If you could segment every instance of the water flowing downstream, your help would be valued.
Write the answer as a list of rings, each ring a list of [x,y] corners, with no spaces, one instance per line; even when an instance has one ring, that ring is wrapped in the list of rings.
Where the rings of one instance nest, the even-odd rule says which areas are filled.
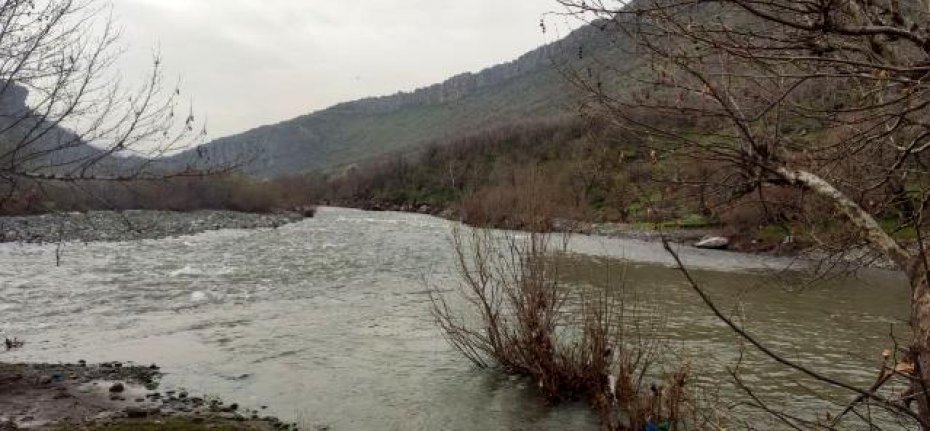
[[[445,343],[430,317],[426,280],[440,284],[454,283],[449,236],[452,223],[427,216],[327,208],[311,219],[274,230],[221,231],[181,238],[120,243],[66,244],[56,268],[56,246],[0,244],[0,333],[28,340],[27,348],[1,356],[4,361],[74,362],[78,360],[156,362],[167,372],[163,385],[223,396],[256,408],[265,405],[286,420],[341,429],[596,429],[596,421],[584,405],[546,406],[527,382],[474,368]],[[728,253],[690,251],[684,257],[726,310],[742,315],[750,330],[779,351],[840,378],[867,386],[874,378],[880,350],[891,346],[890,332],[906,338],[907,290],[903,279],[881,272],[867,272],[860,280],[842,279],[790,291],[764,270],[782,267],[789,261]],[[667,336],[694,362],[702,383],[728,390],[723,367],[734,363],[740,354],[733,338],[687,288],[657,244],[626,240],[580,237],[572,239],[580,284],[608,259],[627,259],[627,282],[648,296],[667,317]],[[798,411],[822,405],[795,375],[750,354],[745,360],[746,378],[771,399]],[[835,393],[838,404],[849,394]]]

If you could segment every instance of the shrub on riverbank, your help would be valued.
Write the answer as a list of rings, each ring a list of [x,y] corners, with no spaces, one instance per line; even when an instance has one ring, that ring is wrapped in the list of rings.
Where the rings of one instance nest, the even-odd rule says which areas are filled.
[[[456,260],[461,282],[453,296],[437,288],[432,289],[433,316],[450,344],[479,367],[498,366],[510,373],[531,379],[543,396],[552,402],[587,399],[600,417],[606,430],[644,430],[648,425],[699,428],[691,414],[694,402],[690,392],[689,368],[685,365],[669,366],[665,361],[667,352],[660,338],[650,332],[662,321],[657,315],[631,302],[624,296],[623,287],[612,284],[572,288],[561,281],[560,272],[565,262],[558,257],[566,248],[553,243],[556,237],[540,234],[501,237],[485,231],[469,230],[469,235],[459,231],[453,235]]]

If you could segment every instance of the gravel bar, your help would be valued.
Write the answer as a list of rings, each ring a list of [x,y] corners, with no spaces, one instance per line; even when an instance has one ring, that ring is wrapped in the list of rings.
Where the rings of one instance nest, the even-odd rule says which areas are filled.
[[[140,210],[126,211],[96,211],[84,213],[55,213],[39,215],[0,217],[0,242],[52,243],[63,242],[99,242],[162,238],[192,235],[212,230],[237,229],[276,228],[286,224],[304,220],[304,216],[298,213],[260,214],[226,211],[205,211],[183,212]]]

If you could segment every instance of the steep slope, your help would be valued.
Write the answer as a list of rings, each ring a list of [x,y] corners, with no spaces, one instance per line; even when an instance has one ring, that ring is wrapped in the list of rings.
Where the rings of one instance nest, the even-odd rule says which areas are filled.
[[[0,165],[5,166],[16,166],[5,172],[12,177],[26,173],[38,176],[76,177],[80,176],[115,175],[121,172],[128,172],[144,163],[144,159],[136,157],[120,157],[83,142],[79,136],[67,128],[46,120],[42,113],[35,111],[26,104],[30,92],[24,87],[15,83],[5,87],[0,80],[0,88],[5,88],[0,94]]]
[[[602,30],[592,25],[574,32],[565,39],[532,51],[511,62],[486,69],[480,72],[463,74],[436,85],[410,92],[350,102],[274,125],[261,127],[242,134],[219,139],[199,148],[167,159],[169,164],[188,164],[195,159],[200,166],[246,163],[243,171],[257,176],[270,177],[332,169],[394,153],[412,151],[428,143],[450,139],[465,132],[520,121],[558,116],[572,111],[576,93],[564,79],[555,65],[579,61],[582,46],[591,51],[608,49],[608,39],[599,36]]]

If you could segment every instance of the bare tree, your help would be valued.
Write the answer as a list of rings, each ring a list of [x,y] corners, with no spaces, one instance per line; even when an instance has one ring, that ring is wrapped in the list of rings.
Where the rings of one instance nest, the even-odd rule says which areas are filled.
[[[711,186],[719,203],[754,196],[763,201],[766,194],[778,188],[801,189],[831,210],[806,225],[811,236],[839,222],[846,233],[825,242],[841,251],[865,244],[909,276],[912,296],[910,322],[914,337],[900,367],[912,381],[911,390],[895,402],[913,409],[923,429],[930,430],[930,283],[930,265],[924,248],[927,210],[930,199],[930,177],[927,166],[930,143],[930,85],[930,2],[909,0],[641,0],[635,1],[559,0],[570,12],[601,27],[635,59],[619,66],[606,58],[593,59],[570,76],[590,95],[591,107],[623,129],[637,131],[659,156],[721,166],[712,179],[701,179],[703,186]],[[906,228],[916,233],[909,242],[892,233]]]
[[[43,184],[77,184],[90,181],[122,181],[205,174],[204,170],[189,166],[168,170],[155,164],[154,157],[166,154],[197,141],[204,133],[197,126],[193,114],[179,106],[179,87],[164,87],[161,59],[154,58],[151,73],[144,82],[134,88],[124,84],[117,68],[119,32],[109,15],[108,4],[94,0],[4,0],[0,5],[0,204],[22,197],[16,194],[27,188],[40,190]]]
[[[664,320],[651,306],[636,299],[622,279],[611,274],[611,268],[604,266],[605,282],[590,286],[569,286],[560,273],[571,263],[566,260],[567,237],[532,232],[522,239],[511,234],[475,229],[453,231],[454,262],[461,283],[450,291],[434,285],[430,290],[433,315],[449,344],[481,368],[496,366],[511,374],[531,378],[546,398],[554,402],[586,399],[598,415],[603,430],[624,430],[661,429],[713,429],[720,418],[702,412],[703,402],[691,387],[690,370],[687,364],[677,364],[666,343],[657,333]]]

